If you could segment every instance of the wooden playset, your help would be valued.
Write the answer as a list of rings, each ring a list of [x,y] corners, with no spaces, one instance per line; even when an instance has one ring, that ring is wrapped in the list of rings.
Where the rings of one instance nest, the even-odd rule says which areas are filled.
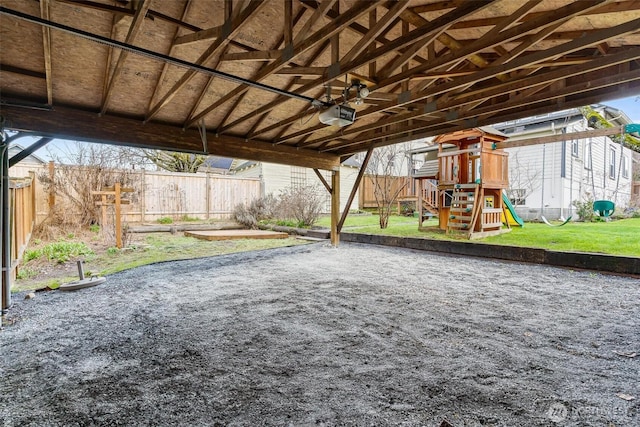
[[[508,154],[504,150],[495,148],[495,144],[504,141],[507,137],[495,129],[483,127],[441,135],[434,140],[439,146],[426,156],[425,163],[413,177],[417,180],[418,208],[421,228],[423,219],[431,214],[438,216],[440,228],[448,232],[461,232],[466,234],[468,238],[478,238],[502,233],[510,230],[504,229],[502,220],[503,208],[502,192],[508,185]]]

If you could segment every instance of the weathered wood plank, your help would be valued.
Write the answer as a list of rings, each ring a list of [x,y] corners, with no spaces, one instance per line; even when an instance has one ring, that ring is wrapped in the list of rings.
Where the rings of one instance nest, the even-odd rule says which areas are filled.
[[[20,130],[27,130],[39,135],[65,139],[168,150],[203,153],[203,143],[198,131],[194,129],[183,130],[174,126],[157,123],[145,123],[136,120],[107,115],[101,117],[91,112],[63,107],[58,107],[51,111],[35,110],[9,106],[3,106],[2,113],[11,129]],[[339,167],[339,157],[332,154],[318,153],[311,150],[298,149],[283,145],[274,145],[266,142],[252,141],[226,135],[217,138],[212,136],[207,141],[208,153],[222,156],[329,170],[333,170]]]

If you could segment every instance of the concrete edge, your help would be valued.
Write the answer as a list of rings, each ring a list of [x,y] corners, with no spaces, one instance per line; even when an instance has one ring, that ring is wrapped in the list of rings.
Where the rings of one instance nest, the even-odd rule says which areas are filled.
[[[349,242],[381,245],[444,253],[454,255],[473,256],[478,257],[549,265],[553,266],[588,270],[627,275],[640,276],[640,257],[634,257],[589,253],[552,251],[544,249],[488,244],[475,242],[435,240],[431,239],[350,233],[343,233],[341,235],[341,241]]]

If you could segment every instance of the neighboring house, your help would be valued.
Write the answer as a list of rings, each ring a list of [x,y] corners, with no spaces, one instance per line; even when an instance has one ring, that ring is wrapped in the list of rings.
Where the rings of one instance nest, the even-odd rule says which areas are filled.
[[[233,168],[233,173],[239,177],[259,178],[262,183],[262,195],[270,194],[277,195],[286,188],[292,187],[315,186],[325,195],[324,212],[330,213],[330,195],[317,176],[313,169],[286,165],[263,162],[246,161]],[[351,190],[354,185],[359,169],[356,167],[343,164],[340,168],[340,210],[344,212]],[[331,184],[331,171],[320,170],[327,183]],[[357,192],[349,209],[358,209],[358,196]]]
[[[212,155],[207,157],[203,164],[199,167],[198,172],[205,172],[225,175],[230,173],[230,170],[234,161],[234,159],[226,157],[214,156]]]
[[[46,161],[34,154],[30,154],[30,155],[23,159],[18,163],[20,166],[33,165],[41,165],[46,164]],[[10,159],[24,150],[24,147],[18,144],[11,144],[8,149]]]
[[[621,144],[613,137],[593,137],[582,139],[572,139],[568,136],[565,141],[505,149],[509,154],[509,195],[519,215],[526,220],[539,219],[542,215],[549,219],[560,219],[575,215],[574,201],[584,202],[604,199],[613,201],[619,211],[630,206],[632,187],[632,160],[634,152]],[[498,124],[493,126],[509,136],[509,140],[526,139],[561,133],[570,133],[592,129],[580,109],[571,109]],[[593,109],[612,125],[617,126],[631,123],[625,112],[603,105],[592,105]]]

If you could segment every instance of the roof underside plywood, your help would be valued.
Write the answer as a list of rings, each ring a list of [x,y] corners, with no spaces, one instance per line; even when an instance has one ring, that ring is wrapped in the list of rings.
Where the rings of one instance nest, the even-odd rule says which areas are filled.
[[[325,168],[335,168],[339,159],[374,146],[380,146],[640,93],[640,1],[502,0],[487,1],[253,0],[90,0],[1,0],[0,31],[0,86],[4,127],[53,136],[199,152]],[[355,89],[350,90],[348,100],[357,111],[356,123],[343,128],[325,126],[318,121],[318,109],[310,100],[326,100],[327,90],[335,102],[343,102],[343,88],[358,79],[372,92],[361,105],[354,105]],[[285,91],[282,95],[212,75],[213,69]],[[89,39],[81,31],[132,46],[128,51]]]

